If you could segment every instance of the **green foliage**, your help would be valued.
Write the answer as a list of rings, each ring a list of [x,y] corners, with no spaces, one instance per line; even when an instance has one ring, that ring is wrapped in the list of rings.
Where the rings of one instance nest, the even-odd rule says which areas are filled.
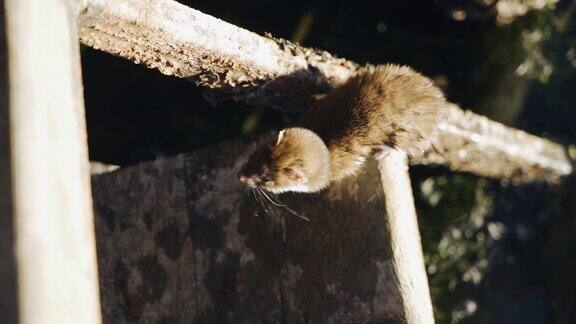
[[[492,228],[493,235],[497,235],[501,229],[498,225],[486,223],[486,217],[492,205],[492,197],[486,194],[484,189],[486,181],[465,175],[431,177],[418,182],[414,189],[419,216],[420,228],[431,293],[435,310],[436,320],[440,323],[456,322],[475,312],[477,304],[471,297],[475,287],[482,283],[484,271],[488,265],[486,254],[486,247],[490,232],[488,228]]]

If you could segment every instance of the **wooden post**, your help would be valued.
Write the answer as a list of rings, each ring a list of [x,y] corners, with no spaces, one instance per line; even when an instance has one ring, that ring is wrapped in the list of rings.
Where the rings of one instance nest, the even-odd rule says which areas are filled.
[[[407,156],[401,151],[390,151],[386,157],[379,161],[379,166],[386,203],[387,225],[389,231],[391,248],[393,256],[395,272],[397,276],[407,323],[411,324],[422,323],[434,323],[432,306],[423,257],[420,237],[408,169]]]
[[[4,3],[0,0],[0,319],[6,323],[16,323],[18,311],[17,305],[16,282],[14,250],[13,216],[10,159],[9,150],[10,137],[9,130],[8,91],[7,84],[8,80],[7,65],[5,19]]]
[[[97,271],[86,135],[80,70],[79,49],[76,26],[77,10],[75,1],[53,0],[4,0],[6,24],[8,62],[8,92],[11,144],[10,155],[13,203],[12,216],[15,234],[20,322],[25,323],[100,323],[100,316]]]

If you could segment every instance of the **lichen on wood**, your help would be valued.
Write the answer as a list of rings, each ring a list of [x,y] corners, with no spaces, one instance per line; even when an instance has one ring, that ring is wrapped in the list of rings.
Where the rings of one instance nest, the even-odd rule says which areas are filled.
[[[353,73],[355,65],[344,60],[337,60],[324,51],[307,49],[272,37],[263,37],[170,0],[124,0],[120,1],[92,0],[80,16],[80,40],[87,45],[117,55],[158,70],[164,74],[187,78],[208,89],[219,89],[208,96],[214,101],[228,99],[242,100],[255,104],[263,104],[279,108],[295,110],[309,105],[308,95],[320,90],[324,92],[329,90],[331,83],[344,81]],[[289,108],[285,98],[290,95],[296,99]],[[277,104],[279,96],[284,100]]]
[[[279,198],[287,205],[310,219],[306,221],[272,205],[267,210],[237,182],[236,174],[251,152],[250,145],[236,141],[210,147],[188,154],[129,167],[93,177],[93,186],[103,312],[105,322],[132,321],[155,322],[292,322],[363,323],[373,321],[404,322],[404,309],[397,282],[385,220],[385,202],[376,164],[372,163],[358,176],[331,186],[328,190],[316,195],[284,195]]]

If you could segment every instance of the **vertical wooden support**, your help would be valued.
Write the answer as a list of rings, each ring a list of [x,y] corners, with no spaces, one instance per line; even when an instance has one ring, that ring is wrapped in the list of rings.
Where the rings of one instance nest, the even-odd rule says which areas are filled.
[[[7,68],[8,64],[7,59],[7,55],[4,2],[0,0],[0,318],[3,323],[16,323],[18,311],[17,305],[16,282],[16,274],[14,252],[13,214],[12,201],[11,173],[10,156],[10,145],[8,99],[8,90],[7,85],[8,79]]]
[[[383,159],[379,160],[379,166],[385,197],[387,217],[387,225],[389,230],[395,270],[398,278],[398,282],[406,317],[406,322],[410,324],[422,323],[426,324],[434,322],[433,312],[425,268],[416,214],[408,170],[407,156],[402,152],[392,151]]]
[[[11,144],[11,169],[19,302],[19,316],[21,323],[100,323],[100,314],[96,257],[88,159],[80,68],[79,49],[76,24],[77,12],[74,0],[4,0],[5,9],[8,56],[8,92]]]

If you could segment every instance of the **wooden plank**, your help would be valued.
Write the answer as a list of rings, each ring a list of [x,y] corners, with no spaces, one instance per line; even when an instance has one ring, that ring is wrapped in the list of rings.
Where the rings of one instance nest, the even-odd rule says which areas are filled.
[[[397,151],[390,151],[386,157],[379,161],[379,166],[386,203],[387,223],[391,248],[393,255],[395,271],[398,276],[398,284],[403,303],[407,323],[434,323],[434,319],[420,237],[416,213],[408,169],[408,161],[405,153]]]
[[[96,259],[90,183],[77,35],[75,2],[58,0],[5,0],[7,31],[11,144],[11,156],[18,283],[20,318],[21,323],[100,323],[100,317]]]
[[[320,88],[327,92],[331,84],[345,81],[355,70],[354,64],[334,58],[326,52],[299,48],[288,43],[284,49],[276,40],[266,38],[170,0],[123,0],[119,1],[99,0],[90,0],[79,18],[80,36],[82,43],[156,69],[163,73],[193,80],[205,87],[219,90],[212,93],[212,100],[229,98],[286,109],[304,108],[311,100],[302,94],[312,94]],[[283,82],[270,82],[280,76],[290,81],[291,86],[285,87]],[[287,100],[290,96],[295,97],[293,101]],[[338,67],[338,60],[343,64]]]
[[[14,238],[12,194],[11,178],[10,145],[8,93],[7,52],[4,1],[0,1],[0,317],[4,323],[16,323],[18,316],[16,277],[16,262],[14,254]]]
[[[292,209],[310,218],[309,223],[279,207],[269,206],[270,211],[265,211],[251,193],[241,186],[236,179],[236,174],[254,147],[244,142],[229,142],[205,148],[189,154],[128,167],[93,177],[94,203],[104,322],[134,322],[273,323],[359,323],[374,322],[405,323],[405,314],[386,225],[386,207],[377,165],[373,160],[358,177],[335,184],[318,195],[283,195],[279,198]]]
[[[241,100],[250,104],[262,104],[288,111],[299,111],[312,105],[311,94],[325,92],[354,74],[359,67],[357,63],[334,57],[326,52],[304,48],[286,41],[263,37],[182,5],[172,0],[88,0],[86,9],[80,16],[80,39],[84,44],[159,70],[165,74],[187,78],[208,89],[208,96],[213,100],[230,99]],[[449,104],[437,134],[429,134],[436,147],[412,158],[411,163],[427,164],[432,163],[445,165],[453,170],[473,173],[485,177],[507,179],[514,181],[556,181],[561,177],[572,172],[571,162],[563,147],[554,143],[505,126]]]

